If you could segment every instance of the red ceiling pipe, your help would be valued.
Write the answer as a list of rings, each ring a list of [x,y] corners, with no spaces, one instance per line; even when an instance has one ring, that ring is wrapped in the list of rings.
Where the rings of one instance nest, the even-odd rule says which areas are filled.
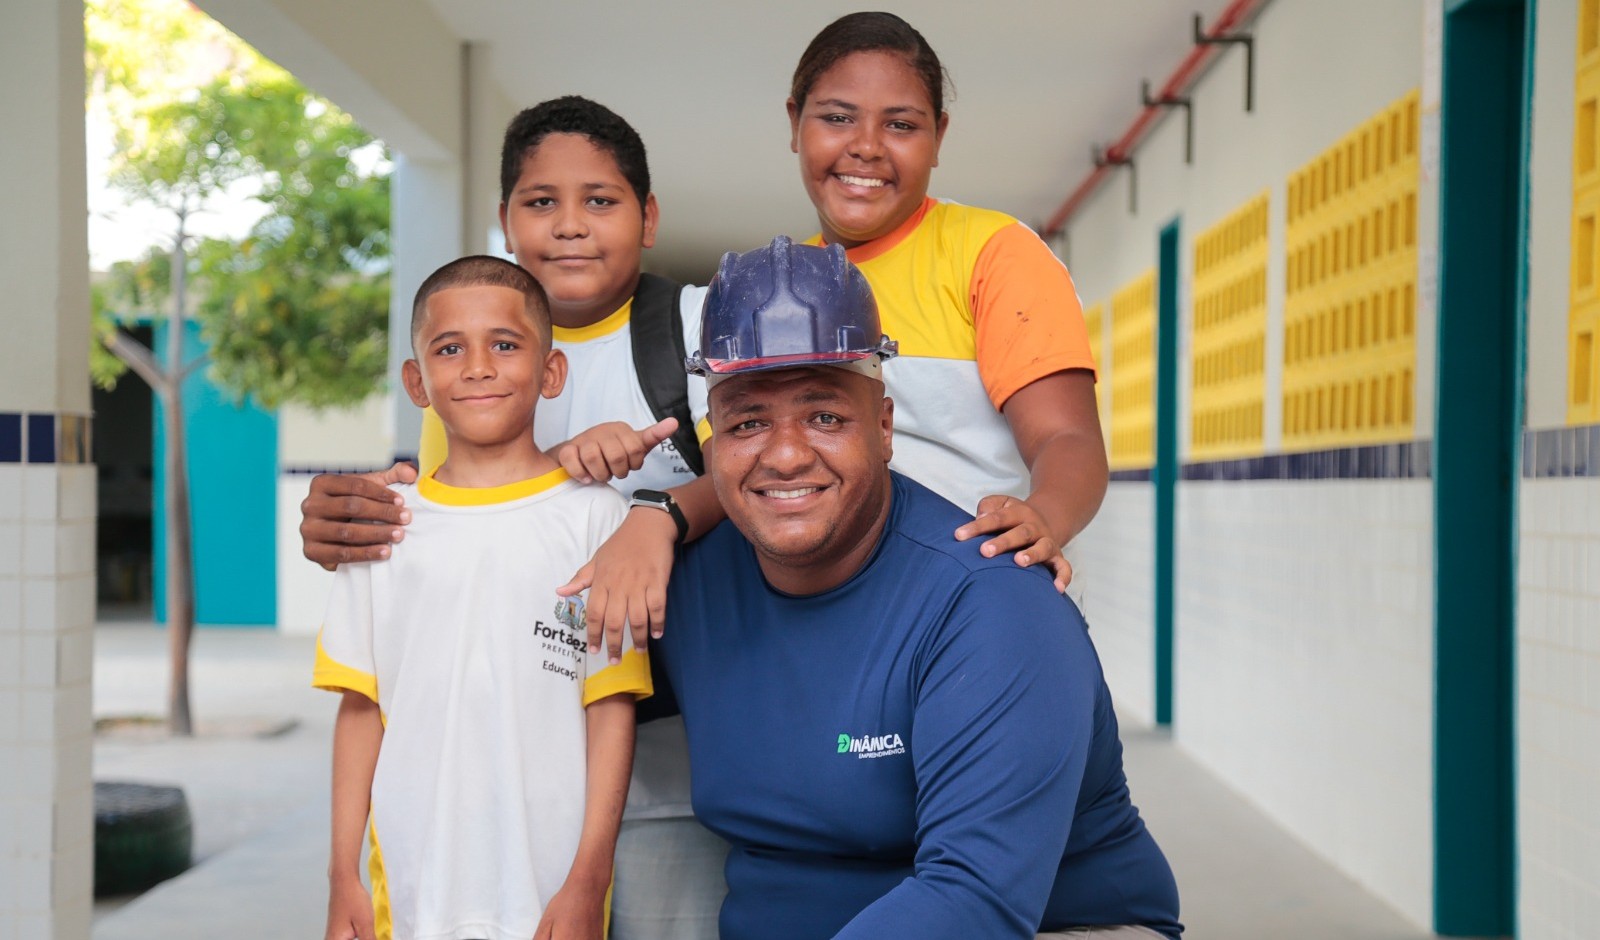
[[[1114,168],[1113,163],[1131,154],[1151,129],[1164,108],[1158,105],[1144,107],[1121,137],[1104,152],[1104,159],[1108,162],[1094,168],[1054,213],[1044,227],[1044,237],[1049,238],[1059,234],[1067,222]],[[1205,68],[1221,54],[1222,46],[1196,44],[1154,97],[1163,100],[1182,96],[1197,83]],[[1210,38],[1220,37],[1247,23],[1270,0],[1233,0],[1206,32]]]

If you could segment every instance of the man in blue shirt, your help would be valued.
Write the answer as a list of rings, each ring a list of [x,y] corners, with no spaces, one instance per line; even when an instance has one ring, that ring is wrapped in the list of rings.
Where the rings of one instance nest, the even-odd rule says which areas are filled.
[[[730,521],[681,552],[668,595],[669,624],[654,657],[686,718],[695,811],[705,824],[731,842],[722,938],[1031,938],[1039,931],[1103,927],[1105,937],[1179,937],[1176,887],[1166,861],[1129,800],[1114,712],[1085,623],[1043,570],[981,555],[976,542],[957,542],[950,534],[966,518],[957,507],[889,469],[893,410],[878,372],[896,348],[881,332],[869,289],[839,248],[795,247],[782,238],[768,248],[725,258],[706,301],[702,347],[690,366],[709,380],[713,440],[709,470]]]

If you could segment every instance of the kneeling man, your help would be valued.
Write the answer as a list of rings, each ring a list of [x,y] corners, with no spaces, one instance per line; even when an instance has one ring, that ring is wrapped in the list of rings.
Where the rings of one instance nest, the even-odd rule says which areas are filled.
[[[915,481],[889,471],[893,409],[879,374],[896,345],[881,333],[870,289],[839,247],[795,246],[781,238],[765,249],[725,257],[706,301],[701,348],[690,367],[709,381],[713,440],[708,467],[729,522],[681,552],[668,594],[668,626],[653,654],[687,722],[695,815],[732,844],[721,925],[722,940],[753,938],[999,938],[1089,928],[1095,937],[1179,937],[1177,890],[1170,869],[1129,799],[1112,703],[1083,619],[1043,570],[980,555],[978,541],[958,542],[950,535],[969,516]]]

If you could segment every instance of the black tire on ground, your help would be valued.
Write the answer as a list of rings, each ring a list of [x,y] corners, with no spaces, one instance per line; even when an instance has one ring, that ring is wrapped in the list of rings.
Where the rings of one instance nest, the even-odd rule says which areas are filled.
[[[183,791],[177,787],[124,782],[96,782],[94,786],[95,808],[95,865],[94,894],[100,896],[139,892],[180,873],[190,867],[193,835],[191,815]]]

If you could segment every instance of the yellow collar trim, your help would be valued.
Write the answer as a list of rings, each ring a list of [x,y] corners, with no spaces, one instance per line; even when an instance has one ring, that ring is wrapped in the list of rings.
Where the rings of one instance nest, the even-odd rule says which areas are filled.
[[[418,480],[418,493],[429,501],[439,504],[453,506],[484,506],[510,502],[528,497],[551,489],[569,480],[570,476],[564,468],[558,468],[537,477],[499,486],[478,488],[452,486],[438,481],[433,473]]]
[[[630,297],[618,310],[601,320],[582,327],[569,328],[552,325],[552,336],[554,340],[570,343],[590,341],[615,333],[630,322],[632,297]]]

